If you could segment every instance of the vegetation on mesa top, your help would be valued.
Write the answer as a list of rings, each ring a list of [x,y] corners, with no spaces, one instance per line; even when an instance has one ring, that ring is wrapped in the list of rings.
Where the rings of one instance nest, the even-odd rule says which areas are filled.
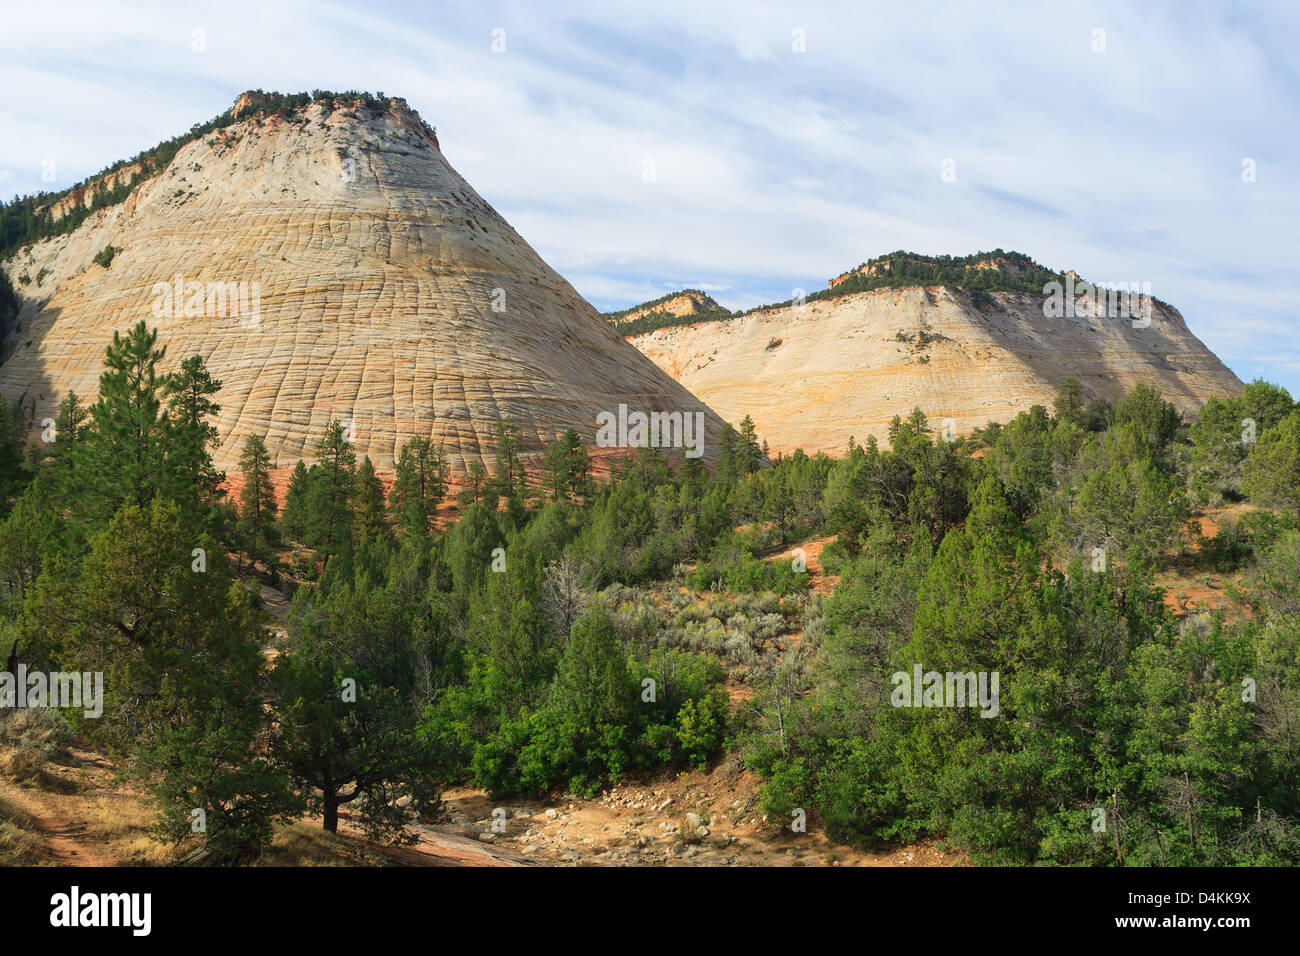
[[[884,288],[943,285],[966,289],[973,292],[1010,291],[1042,294],[1049,282],[1064,282],[1066,274],[1045,268],[1023,253],[1005,251],[999,248],[988,252],[978,252],[967,256],[923,255],[901,250],[869,260],[845,274],[831,287],[808,294],[805,301],[815,301]],[[739,314],[791,306],[794,300],[789,299],[782,302],[755,307]]]
[[[713,303],[711,296],[699,289],[689,288],[667,293],[659,297],[625,309],[603,313],[620,333],[627,337],[648,333],[664,327],[731,318],[733,314],[730,310],[720,307],[707,308],[700,311],[677,315],[661,308],[656,308],[684,296],[695,296]]]
[[[662,305],[680,297],[691,296],[706,300],[713,301],[711,296],[699,289],[691,288],[686,288],[680,290],[669,292],[657,298],[643,302],[625,309],[604,313],[605,317],[612,321],[616,322],[633,313],[648,310],[654,311],[654,307]]]
[[[1045,268],[1025,254],[996,249],[964,256],[929,256],[899,250],[870,260],[844,274],[832,287],[807,294],[804,301],[815,301],[884,288],[943,285],[966,289],[978,294],[991,291],[1042,293],[1048,282],[1064,282],[1066,274]],[[661,303],[691,290],[683,290],[622,311],[606,313],[621,333],[630,337],[668,327],[740,317],[764,310],[790,307],[794,299],[733,312],[723,309],[677,316],[660,310],[648,312],[630,320],[620,321],[620,317]]]
[[[251,118],[296,110],[315,102],[352,101],[370,109],[386,109],[390,101],[381,92],[374,94],[352,90],[341,93],[319,90],[298,94],[265,93],[259,89],[245,94],[255,98],[249,106],[238,113],[228,110],[209,121],[192,126],[189,131],[165,141],[128,159],[120,160],[73,186],[57,192],[42,192],[0,203],[0,260],[16,249],[43,239],[72,232],[95,211],[119,203],[128,197],[139,183],[164,170],[183,147],[205,135]],[[140,171],[108,188],[95,190],[88,205],[79,199],[65,215],[57,217],[52,212],[61,200],[90,188],[96,181],[117,171],[138,164]]]

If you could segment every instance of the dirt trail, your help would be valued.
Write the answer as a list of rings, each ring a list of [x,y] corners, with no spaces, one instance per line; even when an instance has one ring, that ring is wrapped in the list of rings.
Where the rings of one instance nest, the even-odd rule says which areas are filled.
[[[108,851],[103,844],[85,838],[86,823],[72,818],[53,803],[57,798],[45,793],[26,789],[8,780],[0,778],[0,795],[30,816],[36,829],[44,839],[53,866],[108,867],[120,865],[121,861]]]
[[[791,561],[799,551],[812,581],[811,591],[816,594],[829,595],[839,583],[839,576],[827,574],[822,567],[820,559],[825,546],[836,538],[835,534],[794,545],[776,554],[769,556],[767,560],[785,562]]]

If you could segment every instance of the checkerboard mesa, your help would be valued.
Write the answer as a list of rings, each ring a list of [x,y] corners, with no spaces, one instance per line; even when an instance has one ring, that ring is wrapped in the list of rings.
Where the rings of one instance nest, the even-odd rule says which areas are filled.
[[[20,401],[35,431],[68,392],[94,397],[106,342],[143,318],[158,329],[170,363],[198,353],[222,387],[216,465],[232,473],[248,435],[262,435],[278,468],[308,459],[330,420],[348,421],[356,452],[387,472],[403,442],[418,435],[444,445],[453,474],[463,474],[473,461],[491,466],[496,422],[508,415],[519,428],[521,454],[538,456],[570,426],[594,449],[599,416],[621,406],[704,417],[703,457],[711,461],[721,421],[712,411],[638,352],[538,254],[451,166],[431,126],[401,99],[378,94],[314,92],[290,95],[249,91],[222,116],[107,172],[111,187],[84,183],[78,196],[43,197],[48,233],[1,253],[4,272],[42,279],[14,285],[19,301],[4,348],[0,390],[9,401]],[[61,202],[64,216],[77,209],[75,227],[64,231],[54,209]],[[94,263],[111,246],[111,269]]]

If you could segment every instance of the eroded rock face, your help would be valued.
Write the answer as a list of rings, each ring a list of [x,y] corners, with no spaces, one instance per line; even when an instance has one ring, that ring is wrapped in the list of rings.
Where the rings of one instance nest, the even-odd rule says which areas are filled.
[[[403,441],[418,435],[443,443],[456,473],[477,458],[491,469],[494,423],[508,415],[519,425],[524,454],[536,455],[571,425],[589,445],[595,441],[598,414],[629,408],[705,415],[704,460],[713,459],[720,419],[644,357],[535,253],[445,160],[431,131],[398,99],[384,110],[325,103],[236,123],[184,146],[167,170],[141,184],[124,203],[98,211],[76,231],[21,250],[3,264],[9,273],[43,277],[21,289],[23,306],[0,368],[0,390],[8,400],[21,400],[36,429],[70,389],[93,402],[107,342],[143,318],[159,329],[169,368],[198,353],[221,382],[218,465],[232,471],[248,434],[262,434],[281,469],[307,458],[331,419],[347,420],[358,452],[388,470]],[[92,260],[109,244],[118,250],[107,269]]]
[[[1045,318],[1042,295],[1011,292],[973,293],[952,287],[934,286],[878,290],[753,313],[742,318],[666,328],[630,339],[652,360],[731,422],[749,413],[773,452],[842,452],[851,436],[861,443],[871,434],[886,446],[889,421],[920,406],[936,429],[949,417],[960,435],[991,421],[1006,421],[1037,403],[1050,408],[1061,378],[1078,377],[1088,398],[1109,397],[1142,381],[1156,388],[1189,417],[1210,397],[1240,393],[1243,384],[1190,332],[1176,308],[1155,301],[1147,328],[1127,318]]]

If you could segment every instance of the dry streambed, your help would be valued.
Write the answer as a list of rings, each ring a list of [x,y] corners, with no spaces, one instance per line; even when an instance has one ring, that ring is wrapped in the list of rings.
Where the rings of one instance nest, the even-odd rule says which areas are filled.
[[[619,786],[594,799],[553,801],[512,800],[493,803],[482,790],[458,789],[445,793],[449,822],[431,828],[516,852],[540,865],[639,866],[830,866],[965,865],[964,857],[926,844],[875,854],[832,844],[811,825],[805,834],[766,825],[758,808],[752,774],[740,773],[725,781],[725,770],[709,774],[693,773],[655,784]]]

